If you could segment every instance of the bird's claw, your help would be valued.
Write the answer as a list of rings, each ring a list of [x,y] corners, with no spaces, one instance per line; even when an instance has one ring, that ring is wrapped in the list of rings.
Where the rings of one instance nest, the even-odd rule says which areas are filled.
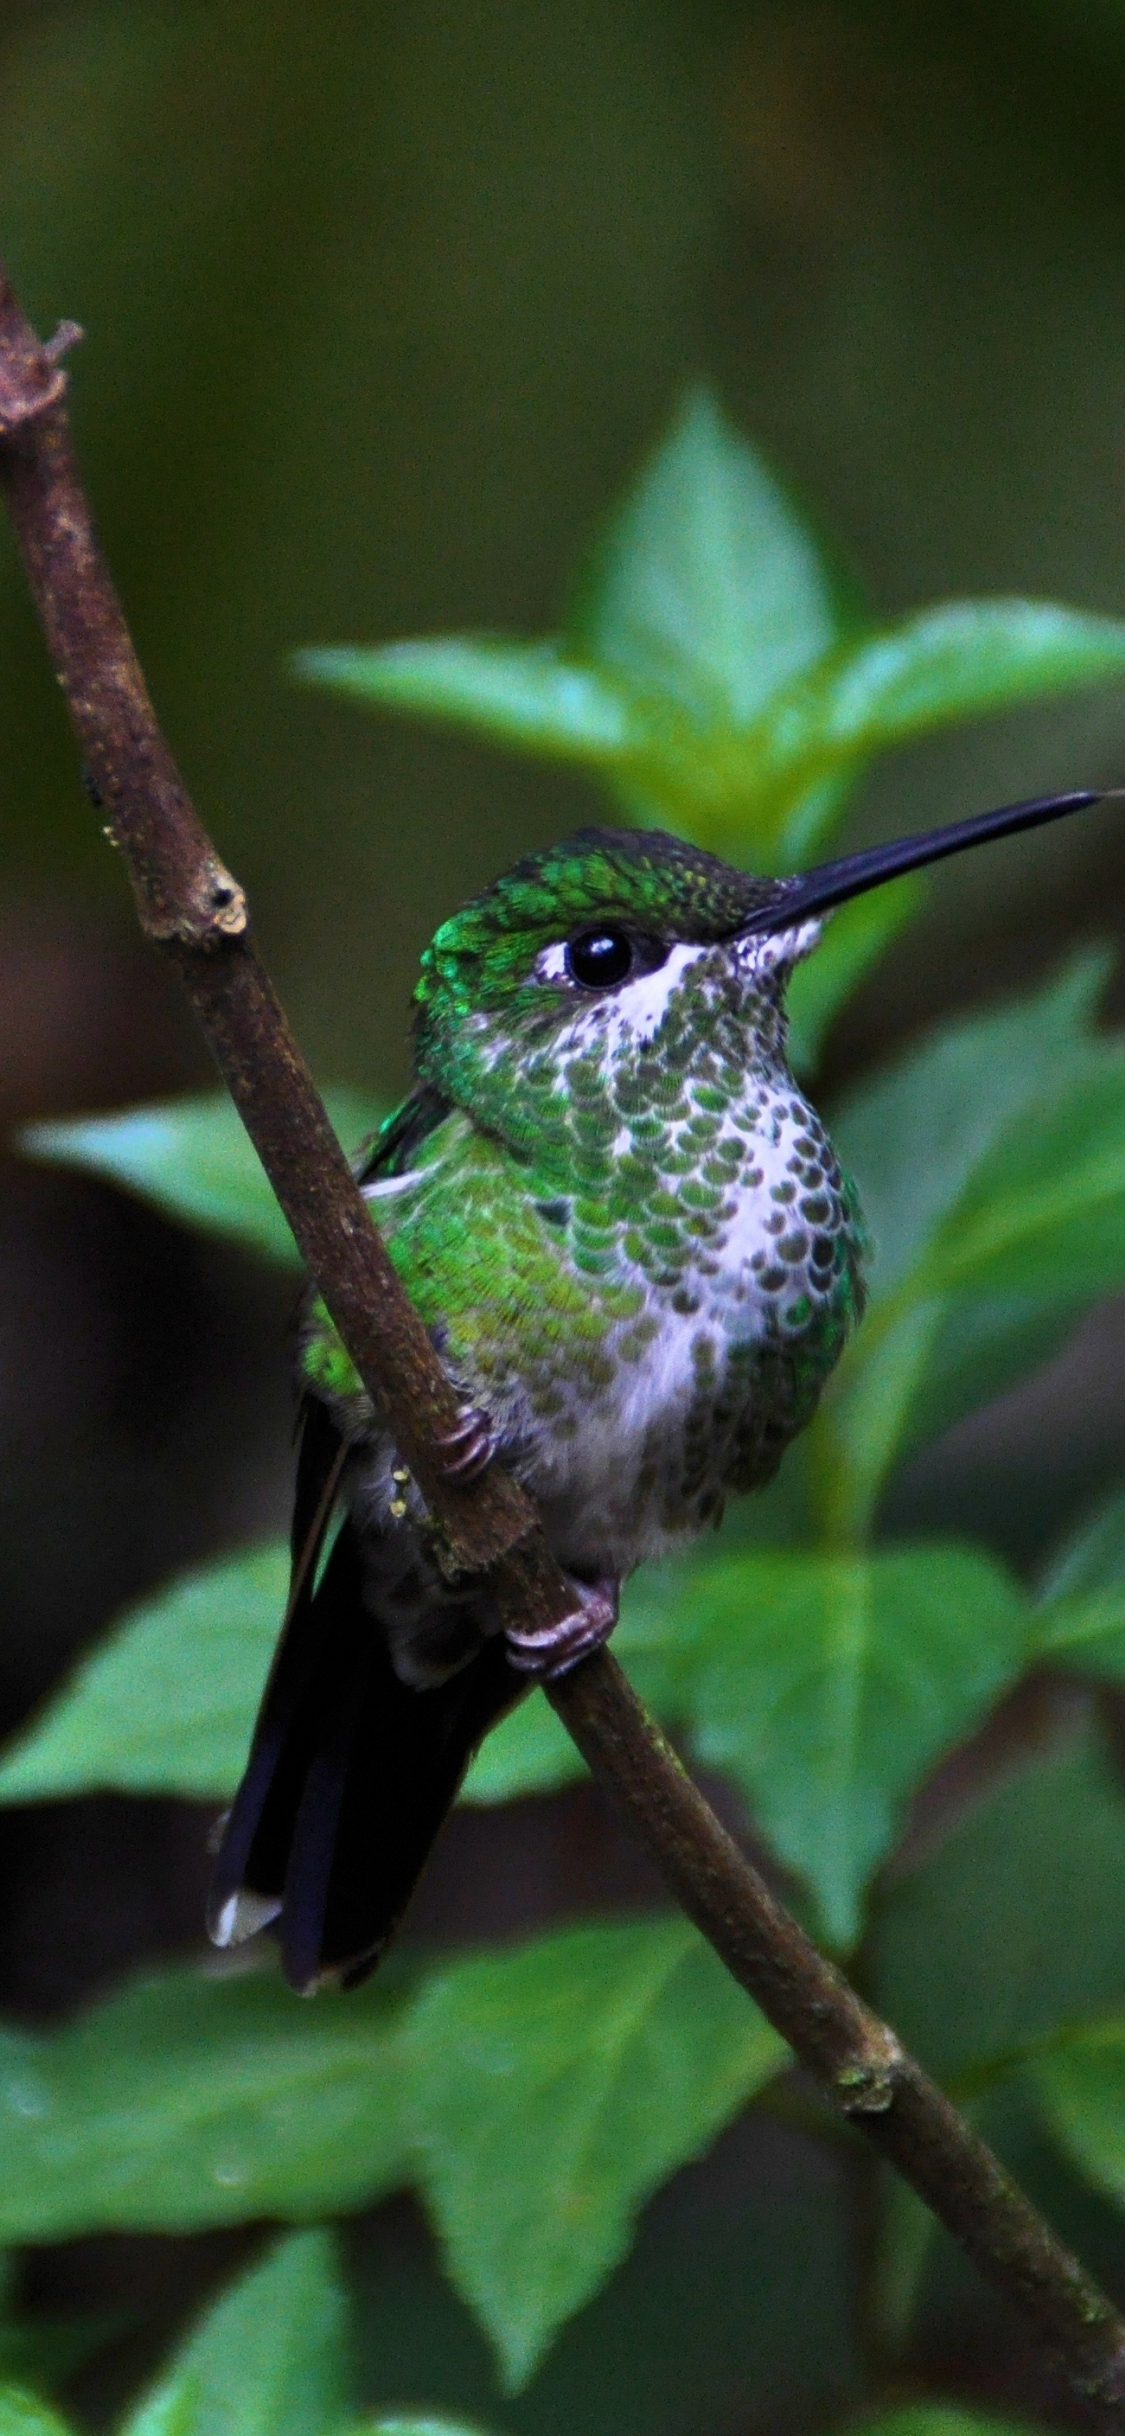
[[[556,1680],[606,1642],[618,1621],[619,1584],[607,1576],[589,1584],[570,1578],[579,1603],[567,1615],[543,1630],[523,1632],[515,1628],[505,1628],[509,1664],[518,1672],[545,1682]]]
[[[456,1425],[437,1440],[444,1476],[460,1486],[473,1481],[487,1468],[496,1451],[496,1438],[489,1415],[479,1408],[470,1406],[463,1408]]]

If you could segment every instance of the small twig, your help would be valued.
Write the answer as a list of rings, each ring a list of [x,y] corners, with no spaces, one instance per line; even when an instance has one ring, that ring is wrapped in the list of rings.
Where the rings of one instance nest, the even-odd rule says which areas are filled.
[[[462,1490],[444,1478],[435,1440],[457,1420],[455,1397],[425,1331],[405,1297],[329,1123],[252,940],[244,894],[215,854],[164,741],[94,530],[70,443],[59,356],[77,333],[68,324],[43,348],[0,272],[0,474],[36,607],[82,749],[91,791],[126,862],[144,931],[174,962],[298,1243],[368,1393],[383,1411],[444,1535],[450,1561],[466,1571],[488,1570],[505,1614],[536,1630],[563,1614],[572,1601],[526,1497],[499,1468]],[[715,1817],[607,1652],[599,1653],[550,1690],[551,1701],[596,1775],[624,1808],[684,1909],[840,2109],[906,2177],[999,2291],[1027,2314],[1107,2433],[1125,2432],[1125,2323],[945,2097],[773,1897]]]

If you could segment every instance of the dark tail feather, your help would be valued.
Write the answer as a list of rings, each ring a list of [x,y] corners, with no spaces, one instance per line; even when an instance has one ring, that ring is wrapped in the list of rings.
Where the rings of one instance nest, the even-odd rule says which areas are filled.
[[[497,1637],[445,1684],[421,1691],[403,1684],[391,1665],[378,1621],[362,1604],[359,1554],[350,1524],[344,1522],[316,1591],[295,1601],[268,1686],[246,1773],[229,1816],[212,1883],[208,1922],[217,1943],[230,1944],[271,1922],[280,1938],[286,1977],[303,1992],[326,1980],[353,1986],[377,1963],[403,1911],[479,1740],[524,1689]]]

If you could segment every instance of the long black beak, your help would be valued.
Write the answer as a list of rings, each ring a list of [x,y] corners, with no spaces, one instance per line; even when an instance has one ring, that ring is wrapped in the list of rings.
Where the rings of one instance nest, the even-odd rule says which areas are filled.
[[[917,834],[831,861],[777,884],[785,893],[749,915],[739,926],[738,936],[773,931],[825,912],[851,898],[903,874],[992,839],[1030,829],[1099,803],[1123,790],[1083,790],[1017,803],[925,833]]]

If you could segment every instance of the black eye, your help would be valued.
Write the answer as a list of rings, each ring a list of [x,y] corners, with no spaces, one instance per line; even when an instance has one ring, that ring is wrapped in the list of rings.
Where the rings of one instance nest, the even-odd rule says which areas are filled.
[[[566,951],[566,969],[573,980],[588,988],[601,988],[615,986],[627,978],[634,964],[634,948],[629,936],[618,927],[583,932],[569,942]]]

